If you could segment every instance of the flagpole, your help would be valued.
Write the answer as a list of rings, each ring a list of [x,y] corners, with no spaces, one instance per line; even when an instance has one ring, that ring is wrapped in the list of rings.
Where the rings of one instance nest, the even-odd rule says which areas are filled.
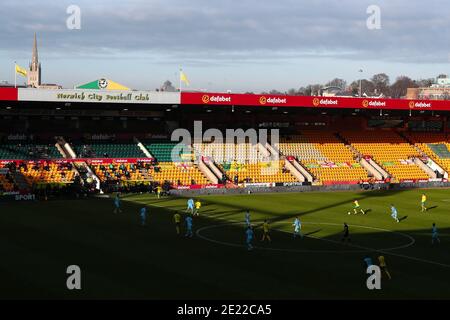
[[[16,65],[16,61],[14,61],[14,72],[15,78],[14,87],[17,88],[17,78]]]
[[[181,75],[182,69],[180,66],[179,71],[179,90],[181,94],[182,88],[182,84]]]

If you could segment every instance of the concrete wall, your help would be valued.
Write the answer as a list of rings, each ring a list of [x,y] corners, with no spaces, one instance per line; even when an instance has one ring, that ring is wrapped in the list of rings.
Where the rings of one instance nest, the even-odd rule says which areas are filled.
[[[364,159],[361,159],[360,163],[362,167],[366,169],[367,171],[373,175],[375,179],[379,180],[383,180],[383,177],[381,173],[379,172],[371,165]]]
[[[286,167],[290,172],[297,180],[301,182],[305,182],[306,179],[305,178],[290,161],[286,160],[285,161],[285,165]]]
[[[414,161],[414,163],[420,167],[430,178],[435,179],[436,179],[437,176],[435,172],[429,167],[420,160],[421,159],[415,158]]]
[[[200,157],[198,160],[198,166],[199,170],[203,173],[212,184],[216,184],[218,183],[218,179],[209,168],[203,161]]]
[[[207,195],[211,194],[220,195],[246,194],[259,193],[272,193],[295,192],[326,192],[349,191],[371,192],[368,190],[364,190],[358,185],[343,185],[321,186],[310,186],[284,186],[267,188],[263,187],[251,187],[231,189],[212,189],[190,190],[171,190],[170,193],[177,196],[184,196]],[[450,182],[429,182],[425,183],[410,183],[388,184],[374,184],[374,190],[398,190],[420,188],[436,188],[441,187],[446,188],[450,188]]]

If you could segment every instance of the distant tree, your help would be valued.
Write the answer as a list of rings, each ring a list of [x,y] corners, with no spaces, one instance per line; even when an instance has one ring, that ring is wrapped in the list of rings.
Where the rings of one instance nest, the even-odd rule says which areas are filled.
[[[435,81],[433,78],[429,78],[427,79],[420,79],[415,81],[418,88],[419,87],[429,87],[436,82]]]
[[[417,88],[417,85],[415,81],[414,81],[410,78],[406,76],[399,76],[401,77],[397,77],[396,81],[390,86],[391,96],[394,98],[400,98],[405,96],[408,88]]]
[[[306,95],[311,96],[315,96],[319,95],[320,91],[323,86],[320,84],[315,84],[311,85],[308,85],[306,88]]]
[[[304,87],[300,87],[297,91],[297,95],[302,96],[306,96],[307,94],[307,89]]]
[[[384,73],[378,73],[380,74],[375,74],[371,79],[377,94],[381,94],[381,93],[386,96],[389,96],[390,94],[389,90],[390,80],[388,75]]]
[[[345,80],[338,78],[336,78],[332,80],[325,84],[325,88],[326,87],[332,86],[341,88],[342,90],[346,90],[345,89],[347,85],[347,82]]]
[[[274,95],[283,95],[283,93],[277,90],[273,89],[274,90],[269,91],[269,94]]]
[[[169,80],[166,80],[163,84],[160,89],[160,91],[172,92],[176,92],[177,90],[172,84]]]
[[[439,79],[443,78],[447,78],[447,75],[445,74],[440,74],[436,77]]]
[[[298,91],[296,89],[292,88],[287,91],[287,95],[292,95],[290,96],[298,95]]]
[[[373,82],[369,80],[365,79],[362,79],[361,81],[362,95],[372,96],[375,92],[375,86]],[[359,81],[354,81],[350,84],[351,92],[355,95],[359,95],[360,85],[360,81],[358,80]]]

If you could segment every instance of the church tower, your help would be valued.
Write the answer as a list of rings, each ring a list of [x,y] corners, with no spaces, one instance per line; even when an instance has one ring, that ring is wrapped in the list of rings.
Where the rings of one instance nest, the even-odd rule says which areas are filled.
[[[38,88],[41,84],[41,65],[38,60],[38,54],[37,45],[36,32],[34,35],[34,41],[32,55],[32,60],[29,66],[29,70],[27,73],[27,83],[28,87],[33,87]]]

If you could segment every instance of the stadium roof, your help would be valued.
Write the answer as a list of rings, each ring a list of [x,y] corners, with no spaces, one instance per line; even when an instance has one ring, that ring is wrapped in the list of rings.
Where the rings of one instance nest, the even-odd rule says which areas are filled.
[[[303,96],[249,94],[215,93],[183,92],[167,92],[145,91],[119,90],[73,89],[42,89],[20,88],[0,88],[0,101],[18,101],[86,103],[145,104],[189,105],[232,106],[265,107],[287,107],[310,108],[351,109],[384,110],[415,110],[450,111],[450,100],[415,100],[401,99],[340,97]]]

